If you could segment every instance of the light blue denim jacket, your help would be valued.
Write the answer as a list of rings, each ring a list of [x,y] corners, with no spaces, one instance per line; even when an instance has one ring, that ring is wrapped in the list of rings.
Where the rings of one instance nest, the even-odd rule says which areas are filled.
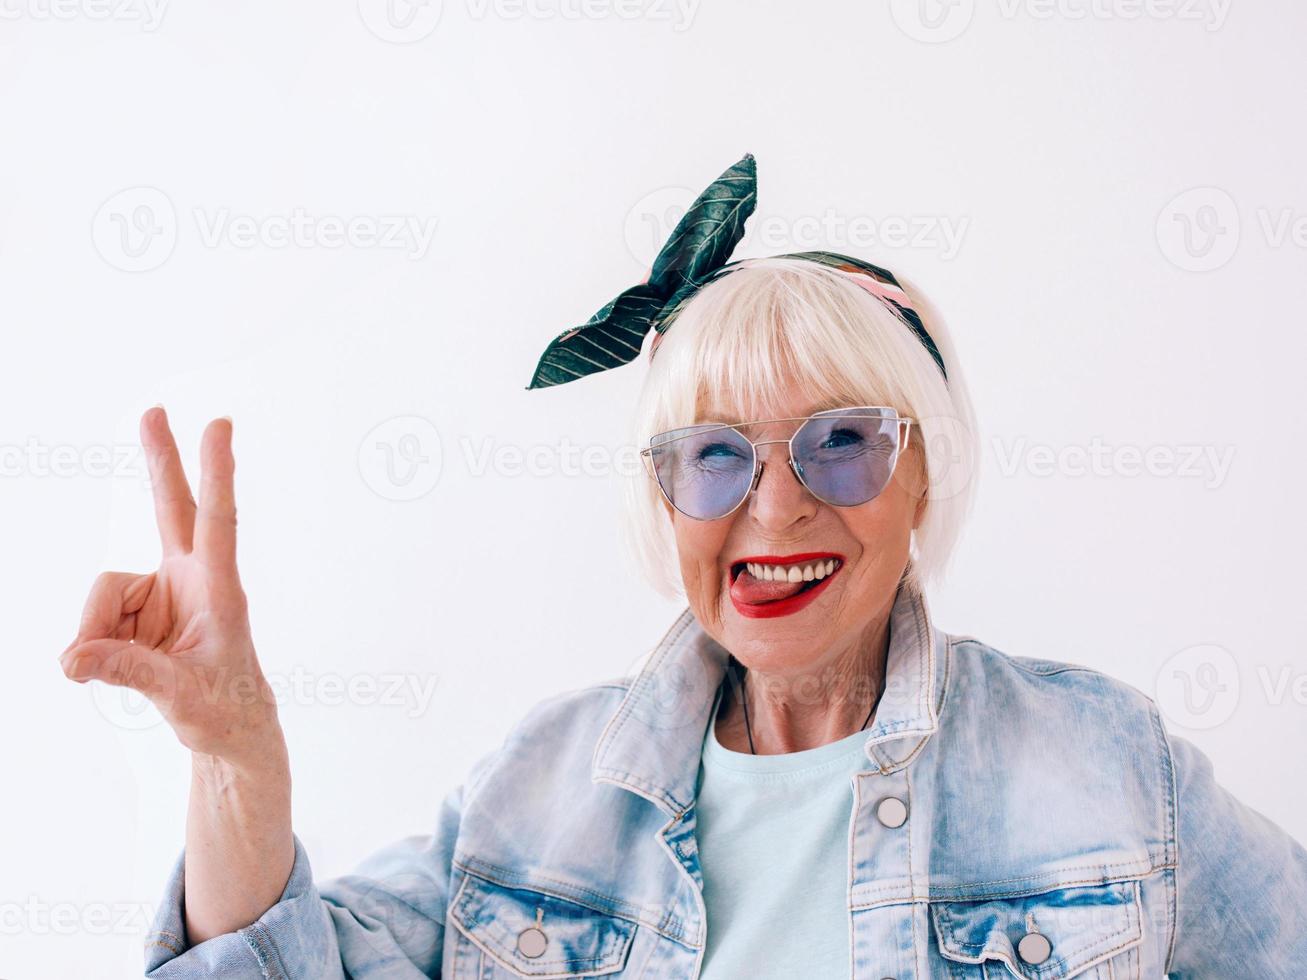
[[[855,980],[1022,977],[1031,980],[1155,980],[1159,978],[1301,978],[1307,976],[1307,852],[1281,829],[1215,783],[1211,763],[1193,744],[1166,731],[1155,703],[1136,689],[1085,666],[1000,653],[972,637],[946,634],[931,623],[923,595],[905,585],[893,605],[886,689],[866,741],[867,767],[852,777],[848,861],[851,975]],[[158,980],[217,976],[231,980],[567,977],[696,978],[706,937],[694,794],[703,735],[725,674],[726,654],[685,610],[636,676],[557,695],[539,703],[445,800],[432,833],[397,842],[366,861],[355,874],[314,885],[307,855],[297,837],[293,870],[280,901],[249,927],[185,948],[182,863],[179,857],[147,943],[147,976]]]

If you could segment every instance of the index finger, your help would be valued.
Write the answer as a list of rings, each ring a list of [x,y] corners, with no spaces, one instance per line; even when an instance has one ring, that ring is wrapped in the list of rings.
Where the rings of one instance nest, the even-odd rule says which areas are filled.
[[[156,406],[143,413],[140,430],[150,472],[156,517],[164,554],[188,552],[191,548],[196,506],[182,466],[179,453],[164,410],[161,406]]]

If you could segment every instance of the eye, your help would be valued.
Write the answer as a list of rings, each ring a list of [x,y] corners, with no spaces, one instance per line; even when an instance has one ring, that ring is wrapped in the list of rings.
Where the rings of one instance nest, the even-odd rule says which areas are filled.
[[[863,436],[859,432],[845,428],[832,430],[820,445],[821,449],[843,448],[851,446],[861,445],[864,441]]]
[[[695,460],[704,460],[711,457],[722,458],[740,457],[735,447],[723,442],[705,444],[695,454]]]

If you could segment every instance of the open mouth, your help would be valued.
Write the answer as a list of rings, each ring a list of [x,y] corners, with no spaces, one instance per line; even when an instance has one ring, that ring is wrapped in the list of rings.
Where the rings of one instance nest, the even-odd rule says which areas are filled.
[[[739,614],[749,619],[771,618],[790,615],[805,608],[817,599],[843,567],[844,558],[831,553],[809,553],[787,556],[757,556],[733,562],[729,568],[730,581],[728,590],[731,602]]]
[[[816,561],[793,562],[776,565],[743,561],[734,562],[730,568],[730,580],[733,585],[746,571],[759,581],[800,582],[800,588],[793,594],[798,595],[817,587],[839,571],[845,562],[840,558],[832,556]]]

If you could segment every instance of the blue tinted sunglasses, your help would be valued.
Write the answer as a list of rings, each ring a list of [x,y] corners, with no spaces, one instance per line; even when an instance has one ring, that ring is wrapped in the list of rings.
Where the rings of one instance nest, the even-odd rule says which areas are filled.
[[[755,489],[763,471],[756,447],[772,443],[788,443],[788,463],[797,478],[817,499],[837,507],[857,506],[873,499],[888,486],[900,454],[906,449],[912,418],[900,417],[895,409],[878,405],[827,410],[808,416],[729,423],[705,423],[658,433],[640,453],[666,499],[677,511],[695,520],[716,520],[733,513]],[[739,431],[739,427],[786,421],[803,421],[790,438],[752,442]]]

